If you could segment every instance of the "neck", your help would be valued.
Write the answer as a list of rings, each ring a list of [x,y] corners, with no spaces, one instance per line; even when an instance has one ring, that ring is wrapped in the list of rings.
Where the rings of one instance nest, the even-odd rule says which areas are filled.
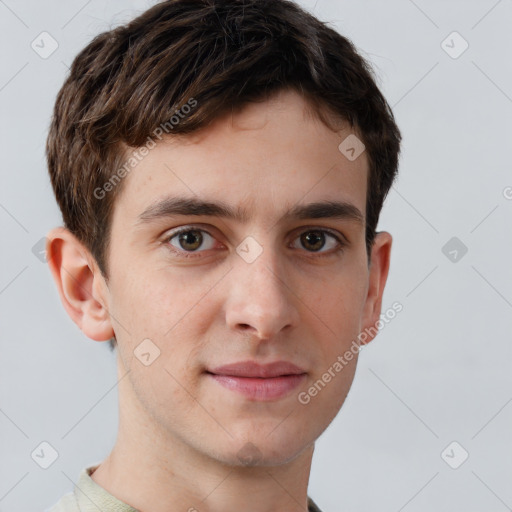
[[[166,512],[170,510],[181,510],[191,512],[223,512],[227,510],[243,510],[253,512],[307,512],[307,488],[309,476],[312,449],[285,465],[276,467],[243,468],[229,467],[213,463],[203,466],[190,459],[186,461],[170,458],[165,461],[161,460],[156,464],[150,463],[149,458],[140,459],[137,455],[117,444],[112,452],[92,475],[93,480],[117,498],[142,512]]]

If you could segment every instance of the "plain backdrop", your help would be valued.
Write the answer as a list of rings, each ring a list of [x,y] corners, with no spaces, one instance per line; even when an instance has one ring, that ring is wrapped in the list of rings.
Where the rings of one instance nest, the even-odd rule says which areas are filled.
[[[357,512],[506,511],[512,508],[512,320],[512,122],[512,0],[387,0],[310,0],[301,4],[350,38],[374,67],[380,86],[393,109],[403,137],[400,177],[390,192],[378,227],[394,235],[391,267],[382,310],[399,301],[403,309],[362,352],[354,382],[341,412],[317,442],[308,491],[324,512]],[[68,0],[0,0],[0,131],[1,151],[0,222],[2,246],[0,253],[0,512],[31,512],[46,509],[72,488],[82,468],[102,460],[114,444],[118,420],[115,357],[106,344],[87,339],[70,319],[61,304],[47,265],[38,258],[38,243],[52,227],[62,224],[46,170],[44,145],[54,100],[75,55],[98,33],[129,20],[153,3],[145,0]],[[30,44],[47,31],[59,46],[45,59]],[[45,470],[32,454],[48,447],[49,442],[58,458]]]

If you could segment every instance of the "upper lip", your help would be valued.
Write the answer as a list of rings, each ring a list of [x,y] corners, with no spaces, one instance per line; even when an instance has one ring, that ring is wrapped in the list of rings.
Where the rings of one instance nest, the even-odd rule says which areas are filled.
[[[287,375],[297,375],[307,373],[303,369],[292,363],[284,361],[278,361],[266,364],[262,364],[252,361],[243,361],[216,367],[207,371],[210,373],[221,375],[243,377],[250,377],[269,378]]]

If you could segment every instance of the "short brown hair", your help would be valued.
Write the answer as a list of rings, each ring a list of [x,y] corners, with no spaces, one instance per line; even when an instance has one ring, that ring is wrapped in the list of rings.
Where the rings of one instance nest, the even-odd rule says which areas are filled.
[[[302,94],[321,120],[329,126],[328,116],[322,114],[322,109],[348,122],[365,144],[369,165],[366,211],[366,247],[370,255],[382,204],[397,174],[401,137],[391,109],[375,83],[372,69],[350,41],[291,1],[285,0],[169,0],[158,3],[127,24],[97,35],[74,59],[69,75],[58,94],[46,146],[47,160],[52,186],[66,226],[90,251],[104,276],[108,281],[108,256],[111,222],[115,200],[122,188],[122,182],[100,198],[98,192],[126,162],[126,149],[142,147],[158,127],[167,123],[169,134],[187,134],[206,126],[217,117],[253,101],[262,101],[281,89],[290,88]],[[197,104],[171,126],[170,120],[192,97]]]

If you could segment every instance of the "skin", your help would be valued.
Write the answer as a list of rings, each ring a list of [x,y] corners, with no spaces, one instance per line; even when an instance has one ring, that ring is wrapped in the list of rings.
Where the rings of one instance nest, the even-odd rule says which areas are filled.
[[[92,255],[64,227],[48,232],[47,255],[65,310],[88,338],[103,342],[115,335],[118,343],[119,433],[113,450],[91,478],[121,500],[142,511],[163,512],[168,510],[283,512],[307,510],[307,489],[315,441],[339,412],[353,382],[357,355],[305,406],[296,397],[316,382],[363,331],[378,322],[389,265],[392,237],[388,232],[378,232],[368,266],[363,223],[350,219],[284,219],[284,212],[292,206],[323,200],[344,200],[365,212],[368,163],[365,153],[351,162],[337,149],[341,141],[353,131],[346,125],[335,133],[307,112],[304,100],[294,92],[282,91],[266,102],[250,105],[238,113],[218,118],[213,125],[196,133],[158,143],[126,178],[114,209],[107,283],[103,278]],[[203,372],[206,368],[246,360],[264,363],[283,360],[297,364],[308,373],[302,385],[283,398],[264,402],[252,400],[223,387]],[[218,217],[177,216],[137,225],[137,217],[147,206],[169,194],[226,202],[247,210],[248,220],[244,223]],[[190,259],[172,252],[170,248],[186,253],[176,237],[168,242],[174,228],[189,226],[203,229],[203,243]],[[315,243],[302,240],[301,234],[325,228],[347,239],[342,252],[335,252],[336,241],[326,234],[325,247],[315,250]],[[160,349],[160,356],[146,367],[133,352],[147,337]],[[235,248],[250,235],[264,250],[251,264],[238,255]],[[239,457],[248,450],[254,455],[251,463]]]

